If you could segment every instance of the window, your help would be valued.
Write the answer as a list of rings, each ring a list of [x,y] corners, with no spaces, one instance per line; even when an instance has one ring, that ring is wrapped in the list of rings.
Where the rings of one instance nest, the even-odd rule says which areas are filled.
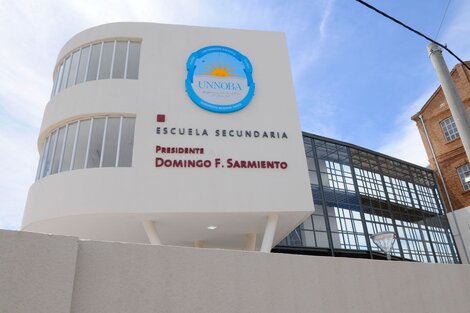
[[[99,79],[138,79],[140,56],[140,42],[125,40],[110,40],[91,44],[73,52],[66,56],[60,65],[55,77],[51,98],[64,89],[87,81],[91,81]]]
[[[466,182],[465,179],[465,174],[468,173],[469,173],[470,176],[470,164],[466,164],[458,168],[457,169],[458,174],[461,182],[465,191],[470,189],[470,182]]]
[[[451,141],[460,137],[454,120],[452,116],[450,116],[440,122],[442,130],[443,130],[444,136],[447,142]]]
[[[49,175],[61,172],[78,169],[104,167],[129,167],[132,165],[133,143],[135,123],[135,117],[111,116],[110,117],[90,118],[73,122],[52,131],[50,135],[46,138],[41,154],[37,173],[36,180]]]

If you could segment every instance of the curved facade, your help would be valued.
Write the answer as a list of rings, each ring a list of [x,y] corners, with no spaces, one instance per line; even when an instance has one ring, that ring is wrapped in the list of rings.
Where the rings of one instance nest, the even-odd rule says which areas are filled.
[[[277,33],[243,31],[138,23],[117,23],[99,26],[80,33],[67,42],[59,54],[53,76],[54,83],[51,98],[46,107],[38,141],[41,158],[36,181],[30,188],[23,223],[23,230],[77,236],[88,239],[147,243],[154,235],[164,244],[243,249],[249,243],[252,249],[260,247],[268,216],[276,216],[273,243],[279,242],[313,211],[301,134],[284,37]],[[192,102],[184,88],[188,70],[185,66],[192,53],[208,46],[229,46],[245,54],[253,65],[253,79],[256,84],[256,93],[247,107],[235,113],[219,114],[202,109]],[[224,84],[223,88],[234,88],[232,84]],[[144,227],[153,224],[153,230]]]

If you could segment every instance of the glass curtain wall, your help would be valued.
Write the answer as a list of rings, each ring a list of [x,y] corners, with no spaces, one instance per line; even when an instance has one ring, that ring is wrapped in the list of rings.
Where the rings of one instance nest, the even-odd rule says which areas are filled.
[[[275,247],[273,252],[282,252],[372,258],[385,259],[384,255],[370,239],[370,235],[384,231],[393,231],[397,238],[392,248],[391,254],[393,259],[424,262],[443,263],[460,263],[447,219],[439,195],[433,172],[427,169],[351,145],[314,135],[304,133],[304,143],[315,210],[313,214]]]

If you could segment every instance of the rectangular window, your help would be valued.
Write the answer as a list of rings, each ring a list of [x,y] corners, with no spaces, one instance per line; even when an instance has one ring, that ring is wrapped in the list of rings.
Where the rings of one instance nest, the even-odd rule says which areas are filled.
[[[59,90],[60,91],[64,89],[66,85],[69,72],[70,66],[70,62],[71,58],[69,56],[64,63],[64,68],[61,82]]]
[[[130,42],[128,54],[127,73],[126,79],[138,79],[139,70],[140,48],[140,43],[138,42]]]
[[[91,121],[92,120],[82,120],[80,122],[77,140],[75,151],[75,155],[74,160],[73,169],[80,169],[84,168],[85,164],[86,151],[88,142],[90,125]]]
[[[112,42],[104,42],[103,47],[102,55],[101,56],[99,78],[97,79],[109,79],[111,70],[112,58],[113,53],[114,41]]]
[[[451,141],[460,137],[454,120],[452,116],[449,117],[441,121],[440,124],[445,138],[447,142]]]
[[[53,157],[52,168],[51,174],[54,174],[58,172],[61,154],[62,154],[63,146],[65,131],[65,127],[61,127],[58,132],[58,136],[54,155]]]
[[[113,167],[116,165],[116,161],[118,141],[120,121],[120,117],[109,117],[108,120],[106,130],[104,149],[103,154],[103,158],[102,167]]]
[[[74,142],[76,134],[77,124],[77,122],[68,125],[65,143],[64,153],[61,168],[58,170],[61,172],[70,170],[70,166],[72,155]]]
[[[43,177],[42,173],[43,173],[45,158],[46,160],[48,148],[51,136],[48,136],[44,144],[40,159],[40,163],[38,168],[37,179],[41,178]]]
[[[86,81],[89,81],[96,80],[98,68],[100,54],[101,48],[102,43],[98,43],[93,45],[92,46],[91,54],[89,59],[88,70],[86,78]]]
[[[121,132],[121,138],[119,156],[118,167],[130,167],[132,164],[133,146],[134,140],[135,118],[123,118]]]
[[[42,174],[42,178],[43,177],[50,175],[50,174],[52,159],[56,143],[57,135],[57,131],[54,131],[50,137],[47,154],[45,156],[44,166]]]
[[[67,83],[67,87],[75,85],[75,81],[76,77],[78,64],[80,56],[80,51],[75,51],[77,52],[73,53],[71,61],[71,65],[69,73],[69,77]]]
[[[100,166],[100,162],[102,151],[103,136],[104,134],[105,118],[98,118],[93,120],[93,127],[89,145],[89,150],[87,160],[87,168],[95,168]]]
[[[126,41],[117,41],[116,44],[113,69],[112,78],[124,78],[125,65],[126,59],[128,42]]]
[[[89,55],[90,49],[89,45],[88,47],[82,48],[79,62],[78,71],[76,80],[76,84],[82,83],[83,82],[85,78]]]
[[[470,178],[470,164],[465,164],[457,169],[458,174],[461,182],[465,191],[470,189],[470,181],[468,182],[466,182],[466,174],[469,175],[469,180]]]

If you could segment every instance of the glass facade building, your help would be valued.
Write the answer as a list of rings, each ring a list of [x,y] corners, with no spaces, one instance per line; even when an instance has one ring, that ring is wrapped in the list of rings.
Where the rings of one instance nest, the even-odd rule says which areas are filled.
[[[272,252],[385,259],[385,256],[369,237],[383,231],[393,231],[397,237],[391,252],[392,259],[436,263],[460,263],[459,257],[439,193],[434,174],[431,170],[353,145],[307,133],[303,133],[304,142],[315,212],[275,247]]]

